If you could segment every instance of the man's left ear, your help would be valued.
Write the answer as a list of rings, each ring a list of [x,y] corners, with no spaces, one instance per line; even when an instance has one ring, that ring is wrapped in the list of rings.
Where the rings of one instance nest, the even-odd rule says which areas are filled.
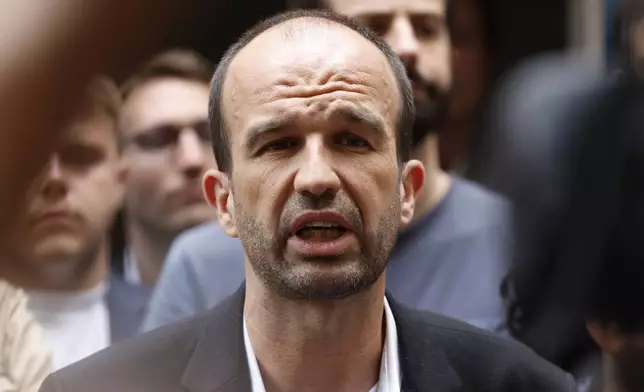
[[[400,194],[401,200],[401,210],[400,223],[402,227],[407,226],[413,219],[418,195],[424,183],[425,172],[423,164],[417,160],[409,160],[405,165],[401,174]]]

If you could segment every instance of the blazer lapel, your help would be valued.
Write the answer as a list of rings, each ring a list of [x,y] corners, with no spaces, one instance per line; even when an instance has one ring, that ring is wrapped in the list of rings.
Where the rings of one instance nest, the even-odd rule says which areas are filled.
[[[245,284],[237,292],[212,310],[182,377],[182,383],[190,392],[246,392],[251,390],[251,383],[243,337],[243,309]],[[405,308],[390,297],[389,302],[396,321],[398,336],[399,354],[402,376],[402,392],[454,392],[461,391],[463,387],[461,381],[441,347],[440,334],[434,332],[426,318],[431,316]]]
[[[431,325],[427,322],[426,318],[431,316],[404,307],[388,296],[389,303],[396,322],[398,336],[400,365],[402,374],[402,392],[452,392],[461,391],[463,387],[461,381],[441,347],[440,334],[432,333]]]
[[[242,284],[241,288],[231,297],[215,307],[212,311],[194,350],[182,378],[183,385],[192,392],[244,392],[251,390],[251,383],[243,337],[243,310],[245,286]]]

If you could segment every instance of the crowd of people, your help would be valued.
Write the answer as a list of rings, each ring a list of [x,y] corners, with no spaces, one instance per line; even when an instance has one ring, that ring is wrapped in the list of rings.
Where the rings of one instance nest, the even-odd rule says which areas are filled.
[[[557,54],[530,61],[503,80],[492,77],[496,37],[486,0],[288,0],[288,9],[249,28],[215,64],[193,50],[178,48],[154,53],[154,42],[189,4],[162,0],[151,10],[140,0],[125,3],[68,1],[57,10],[18,3],[2,5],[19,20],[40,21],[41,28],[21,35],[22,25],[7,22],[2,32],[11,33],[0,68],[0,87],[10,94],[0,100],[0,129],[6,129],[0,147],[1,213],[0,244],[0,391],[228,391],[233,392],[340,391],[530,391],[635,392],[644,390],[644,256],[638,239],[644,220],[644,153],[641,126],[644,2],[623,0],[613,29],[620,60],[607,74],[588,68],[583,57]]]

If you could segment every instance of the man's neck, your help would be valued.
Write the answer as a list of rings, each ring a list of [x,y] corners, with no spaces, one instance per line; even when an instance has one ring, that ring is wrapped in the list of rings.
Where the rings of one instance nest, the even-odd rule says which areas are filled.
[[[425,137],[414,149],[412,157],[422,162],[425,169],[425,182],[417,198],[414,216],[414,221],[428,214],[443,198],[449,189],[450,183],[450,178],[448,174],[440,168],[440,163],[438,145],[438,135],[430,135]]]
[[[166,256],[172,243],[174,236],[165,234],[155,234],[152,230],[148,230],[138,223],[133,220],[128,219],[126,224],[127,230],[127,242],[128,250],[133,257],[143,285],[150,287],[154,286],[160,274]]]
[[[247,265],[246,297],[244,311],[248,334],[261,371],[263,381],[267,391],[295,392],[338,391],[369,391],[378,381],[381,357],[384,343],[384,275],[367,291],[345,299],[315,302],[287,300],[266,288],[252,272],[252,268]]]
[[[85,291],[93,289],[106,280],[109,273],[109,250],[107,244],[107,240],[103,240],[96,250],[89,252],[84,256],[75,257],[68,260],[50,260],[33,262],[13,260],[0,269],[0,275],[13,285],[27,290],[68,292]],[[27,268],[18,270],[10,267],[15,262],[36,266],[36,269]],[[13,258],[22,259],[17,254]]]

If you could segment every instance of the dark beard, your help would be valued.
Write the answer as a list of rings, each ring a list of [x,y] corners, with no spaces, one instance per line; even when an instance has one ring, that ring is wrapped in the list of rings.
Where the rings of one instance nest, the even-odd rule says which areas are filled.
[[[244,207],[235,202],[236,221],[242,243],[249,261],[255,273],[270,290],[285,298],[293,300],[335,300],[345,298],[363,292],[374,284],[384,272],[390,252],[395,243],[400,213],[399,197],[395,199],[389,209],[383,213],[375,231],[369,234],[364,228],[357,234],[360,242],[361,250],[358,254],[346,256],[358,258],[356,266],[343,275],[335,276],[331,279],[327,276],[321,276],[311,271],[303,272],[294,263],[330,263],[335,262],[348,263],[348,260],[310,260],[290,261],[285,258],[285,249],[288,233],[283,230],[279,233],[274,232],[245,212]],[[352,223],[352,227],[362,227],[359,212],[347,196],[341,197],[336,196],[335,201],[331,201],[324,206],[301,196],[296,196],[284,207],[285,222],[291,221],[288,217],[302,210],[329,209],[340,211]],[[282,228],[289,225],[281,224]]]
[[[617,384],[622,388],[621,391],[628,392],[639,392],[644,391],[644,348],[640,347],[627,346],[614,356],[615,364],[615,376]]]
[[[449,112],[449,92],[441,88],[435,83],[429,83],[423,79],[421,75],[416,70],[407,68],[409,79],[418,85],[423,86],[428,99],[418,99],[416,96],[414,101],[416,112],[416,116],[412,132],[412,148],[417,146],[428,135],[438,133],[443,126]]]

